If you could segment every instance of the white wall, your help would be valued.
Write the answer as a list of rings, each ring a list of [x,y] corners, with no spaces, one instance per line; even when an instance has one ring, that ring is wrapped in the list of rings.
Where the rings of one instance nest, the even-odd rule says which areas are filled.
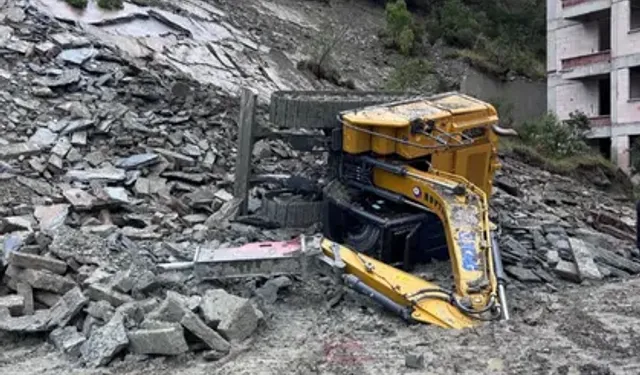
[[[590,54],[598,52],[599,48],[599,25],[596,21],[588,23],[579,23],[556,30],[556,65],[560,70],[561,66],[561,60]]]
[[[612,74],[615,74],[617,82],[616,99],[617,114],[616,122],[620,124],[629,123],[640,123],[640,102],[636,101],[630,101],[629,69],[618,69]]]
[[[571,112],[577,111],[581,111],[590,117],[594,117],[598,115],[599,111],[599,97],[598,82],[595,80],[583,81],[567,81],[558,85],[555,89],[556,105],[556,113],[560,119],[568,119]]]
[[[630,29],[630,0],[623,0],[625,1],[614,2],[612,6],[612,57],[614,58],[620,56],[630,55],[640,53],[640,32],[629,33]]]

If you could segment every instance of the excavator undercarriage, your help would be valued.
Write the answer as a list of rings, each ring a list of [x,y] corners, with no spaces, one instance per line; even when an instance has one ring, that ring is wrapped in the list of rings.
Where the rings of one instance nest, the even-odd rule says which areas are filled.
[[[497,135],[515,135],[498,127],[497,113],[491,105],[459,93],[446,93],[437,95],[344,111],[337,116],[342,126],[335,130],[332,157],[335,178],[324,190],[328,202],[322,243],[323,261],[334,269],[346,285],[370,297],[409,321],[429,323],[447,328],[468,328],[482,321],[509,318],[504,287],[505,280],[495,235],[495,227],[489,220],[489,199],[491,195],[493,174],[499,166],[497,159]],[[435,259],[449,259],[454,281],[449,289],[410,273],[414,266]]]

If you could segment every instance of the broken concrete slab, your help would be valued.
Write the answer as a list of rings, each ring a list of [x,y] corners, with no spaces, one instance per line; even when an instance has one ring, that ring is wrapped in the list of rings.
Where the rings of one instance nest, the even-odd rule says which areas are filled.
[[[603,278],[603,277],[594,261],[593,255],[587,243],[579,239],[570,237],[569,240],[574,257],[575,262],[581,279],[599,280]]]
[[[8,295],[6,296],[0,296],[0,310],[5,308],[10,311],[11,315],[19,315],[23,312],[25,302],[23,297],[20,295]]]
[[[163,325],[148,329],[139,329],[128,333],[128,337],[130,342],[129,348],[133,353],[142,354],[171,355],[178,355],[188,351],[188,346],[185,339],[183,327],[177,323],[161,323]]]
[[[8,258],[8,263],[17,267],[28,268],[38,270],[48,270],[57,274],[64,275],[67,269],[67,265],[65,262],[49,257],[23,253],[21,252],[12,252]]]
[[[558,276],[569,281],[577,283],[581,283],[581,278],[579,274],[577,266],[572,262],[565,261],[561,259],[556,266],[554,270]]]
[[[34,214],[35,218],[38,220],[40,229],[45,232],[54,232],[64,224],[69,213],[69,209],[70,205],[66,204],[57,204],[55,205],[44,206],[40,205],[35,207]]]
[[[87,339],[79,332],[77,330],[75,326],[70,326],[68,327],[60,327],[55,329],[50,333],[49,338],[50,340],[57,349],[63,353],[75,358],[80,356],[80,349],[82,345]]]
[[[16,292],[23,298],[24,302],[24,307],[22,311],[22,315],[31,315],[35,312],[34,299],[34,295],[33,288],[29,284],[22,282],[16,282]]]
[[[187,306],[183,305],[181,300],[174,295],[168,295],[157,309],[147,315],[147,320],[171,322],[176,322],[182,324],[182,326],[192,333],[209,346],[210,348],[224,352],[228,352],[230,348],[230,344],[221,336],[215,331],[209,327],[194,313],[187,308]]]
[[[33,315],[29,315],[17,317],[12,317],[8,308],[0,308],[0,330],[10,332],[29,333],[44,332],[49,330],[49,325],[50,315],[48,310],[36,310]]]
[[[228,293],[222,289],[215,289],[213,290],[208,290],[203,297],[200,307],[203,316],[208,325],[218,330],[226,339],[234,341],[241,341],[251,336],[257,327],[259,318],[256,310],[249,300]]]
[[[98,202],[97,198],[85,191],[81,189],[77,188],[63,190],[63,194],[66,199],[75,209],[80,210],[89,210],[93,208]]]
[[[0,159],[7,159],[16,158],[22,156],[26,156],[35,155],[41,153],[42,149],[38,145],[33,143],[26,142],[24,143],[16,143],[5,145],[0,145]]]
[[[55,305],[50,308],[50,316],[49,327],[52,328],[66,326],[84,307],[88,302],[88,298],[84,295],[79,287],[75,287],[66,293],[57,301]]]
[[[155,148],[154,151],[168,159],[170,161],[176,164],[177,166],[186,167],[195,166],[195,160],[190,157],[170,150],[159,148]]]
[[[90,301],[86,310],[89,315],[94,317],[104,322],[109,322],[115,313],[115,308],[108,302],[104,300],[98,301]]]
[[[186,310],[180,322],[184,327],[200,339],[212,349],[222,352],[229,352],[231,345],[215,331],[209,327],[193,312]]]
[[[65,293],[76,287],[76,283],[72,279],[55,274],[47,270],[24,269],[24,270],[19,271],[17,277],[19,281],[25,282],[32,286],[33,288],[52,292],[59,294]]]
[[[116,291],[107,285],[95,283],[88,286],[87,292],[91,300],[96,301],[104,300],[111,304],[113,307],[117,307],[125,303],[134,301],[131,296]]]
[[[105,168],[101,169],[72,170],[71,170],[66,173],[67,178],[75,181],[84,182],[98,181],[113,182],[118,182],[122,181],[126,179],[126,174],[124,169],[118,169]]]
[[[115,165],[118,167],[126,170],[137,169],[142,168],[157,163],[160,159],[159,154],[149,153],[133,155],[120,161]]]
[[[129,339],[125,330],[123,317],[119,314],[115,314],[113,318],[105,325],[101,327],[93,329],[89,338],[81,347],[80,351],[84,360],[88,367],[97,367],[106,365],[119,353],[125,349],[129,343]]]
[[[38,128],[34,134],[29,138],[29,143],[33,144],[42,149],[45,149],[54,145],[56,142],[58,135],[47,128]]]

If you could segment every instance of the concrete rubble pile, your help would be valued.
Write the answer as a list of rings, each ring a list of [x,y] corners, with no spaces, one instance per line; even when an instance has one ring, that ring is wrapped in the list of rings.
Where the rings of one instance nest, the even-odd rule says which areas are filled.
[[[24,196],[35,193],[43,204],[69,204],[70,220],[85,231],[106,237],[118,230],[132,239],[154,240],[178,233],[203,240],[207,230],[225,223],[238,205],[231,194],[235,164],[237,132],[236,123],[238,101],[219,89],[184,78],[183,74],[153,66],[147,67],[93,36],[45,17],[32,7],[25,11],[23,2],[11,1],[0,12],[0,53],[3,58],[0,68],[0,172],[13,193],[0,198],[0,215],[10,221],[32,220],[32,202]],[[258,171],[268,173],[299,172],[315,161],[303,158],[281,141],[262,142],[254,158],[261,161]],[[253,190],[250,208],[252,212],[259,208],[260,202]],[[30,191],[18,197],[18,191]]]
[[[71,359],[81,359],[88,367],[106,366],[114,357],[127,352],[144,355],[159,355],[172,356],[195,350],[207,352],[207,358],[219,359],[228,354],[232,348],[252,336],[263,314],[248,299],[230,294],[221,289],[209,289],[202,295],[185,295],[168,289],[164,290],[160,278],[147,269],[131,268],[113,273],[89,263],[82,264],[73,256],[66,259],[56,256],[65,254],[45,233],[39,232],[25,243],[35,242],[5,254],[6,268],[2,282],[4,292],[0,293],[0,330],[23,333],[47,332],[51,343]]]
[[[502,228],[500,243],[505,270],[515,281],[537,283],[552,283],[559,278],[568,281],[578,283],[614,277],[624,277],[640,273],[640,253],[635,244],[635,213],[632,205],[617,202],[613,197],[595,188],[580,184],[570,178],[531,168],[516,160],[504,158],[504,170],[499,173],[495,182],[497,192],[492,201],[496,217]],[[600,185],[605,187],[611,183],[606,176],[600,176]]]

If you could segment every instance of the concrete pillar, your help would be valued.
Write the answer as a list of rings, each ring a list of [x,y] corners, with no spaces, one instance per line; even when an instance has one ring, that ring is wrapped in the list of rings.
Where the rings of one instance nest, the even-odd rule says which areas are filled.
[[[627,135],[621,135],[617,136],[613,136],[611,140],[611,154],[612,162],[624,171],[625,173],[630,174],[630,137]]]

